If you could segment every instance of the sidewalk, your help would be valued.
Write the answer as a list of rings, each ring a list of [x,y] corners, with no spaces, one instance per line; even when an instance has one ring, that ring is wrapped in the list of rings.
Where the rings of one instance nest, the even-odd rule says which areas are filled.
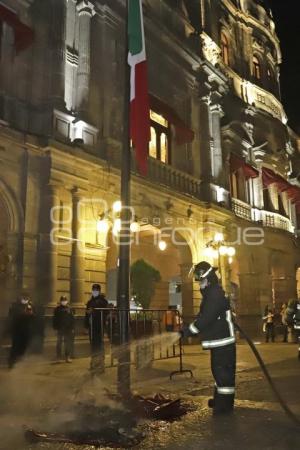
[[[132,368],[132,389],[145,396],[158,392],[180,398],[195,405],[195,411],[189,413],[179,421],[171,423],[159,422],[147,426],[147,437],[137,449],[200,450],[228,449],[263,450],[267,449],[284,450],[293,450],[299,448],[300,434],[286,417],[274,400],[269,388],[254,358],[246,345],[238,345],[237,396],[235,413],[231,417],[214,419],[206,405],[212,390],[212,382],[209,366],[209,353],[201,350],[200,345],[185,346],[184,367],[193,370],[194,378],[190,379],[184,375],[179,375],[170,382],[168,373],[178,369],[178,359],[155,362],[152,368],[137,371]],[[116,377],[116,369],[110,369],[98,379],[91,382],[88,372],[89,358],[78,358],[71,364],[55,364],[47,360],[33,358],[11,371],[0,369],[0,408],[1,450],[50,449],[57,450],[70,449],[88,450],[89,447],[52,444],[27,445],[23,439],[22,425],[32,426],[42,430],[54,430],[57,422],[72,417],[73,406],[79,401],[86,401],[94,395],[98,403],[111,405],[111,401],[105,397],[105,389],[113,390]],[[297,358],[297,345],[275,343],[258,346],[272,376],[290,407],[300,416],[300,387],[299,378],[300,364]]]

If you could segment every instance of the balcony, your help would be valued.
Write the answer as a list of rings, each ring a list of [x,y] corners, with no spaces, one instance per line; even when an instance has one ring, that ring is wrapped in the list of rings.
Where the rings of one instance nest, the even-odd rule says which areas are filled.
[[[235,198],[232,198],[232,209],[236,216],[241,218],[247,220],[251,221],[252,216],[251,213],[251,206],[247,203]]]
[[[186,173],[179,170],[175,169],[171,166],[163,163],[153,158],[148,158],[148,170],[147,179],[153,183],[165,186],[183,194],[192,196],[200,199],[201,193],[201,181]],[[136,163],[135,158],[132,158],[132,168],[133,172],[137,173]]]
[[[246,103],[250,105],[254,105],[258,108],[270,114],[274,117],[278,119],[285,124],[287,123],[287,117],[285,113],[284,109],[281,103],[273,94],[258,86],[242,78],[228,66],[226,66],[221,62],[223,69],[231,79],[232,77],[235,94],[239,97]]]
[[[287,218],[281,215],[280,214],[262,210],[263,211],[260,211],[261,215],[261,219],[263,226],[268,227],[280,229],[291,232],[294,232],[294,228],[291,223],[290,219]]]
[[[191,196],[201,200],[201,180],[190,175],[173,167],[148,156],[148,170],[147,175],[143,180],[153,183],[157,187],[160,185],[183,194]],[[108,156],[109,163],[116,168],[121,169],[121,152],[119,148],[115,147],[114,149],[110,149]],[[131,172],[139,177],[134,150],[131,153]]]

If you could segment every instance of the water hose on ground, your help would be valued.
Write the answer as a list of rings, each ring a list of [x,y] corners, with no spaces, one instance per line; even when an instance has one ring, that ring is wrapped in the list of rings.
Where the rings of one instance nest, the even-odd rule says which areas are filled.
[[[291,420],[298,426],[300,426],[300,420],[291,410],[283,399],[277,388],[274,383],[259,353],[251,339],[247,335],[237,323],[235,323],[235,328],[237,329],[247,342],[255,356],[268,382],[271,389],[280,405],[286,414],[289,418]]]

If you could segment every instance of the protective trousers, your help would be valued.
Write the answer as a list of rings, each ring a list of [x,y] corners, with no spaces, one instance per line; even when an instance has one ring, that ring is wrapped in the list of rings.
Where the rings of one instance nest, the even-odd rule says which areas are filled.
[[[236,360],[236,348],[234,343],[226,346],[211,349],[211,369],[215,382],[215,387],[213,407],[215,413],[229,412],[233,409],[235,393],[235,382]]]

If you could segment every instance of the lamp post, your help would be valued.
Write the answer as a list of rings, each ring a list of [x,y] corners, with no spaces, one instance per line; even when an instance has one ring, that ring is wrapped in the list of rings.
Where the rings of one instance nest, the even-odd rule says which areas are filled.
[[[235,248],[229,245],[224,239],[223,233],[217,232],[212,240],[207,243],[204,252],[205,256],[215,259],[218,258],[218,266],[220,273],[221,279],[223,282],[222,271],[222,264],[221,257],[228,256],[228,262],[230,265],[233,261],[233,258],[236,253]]]

